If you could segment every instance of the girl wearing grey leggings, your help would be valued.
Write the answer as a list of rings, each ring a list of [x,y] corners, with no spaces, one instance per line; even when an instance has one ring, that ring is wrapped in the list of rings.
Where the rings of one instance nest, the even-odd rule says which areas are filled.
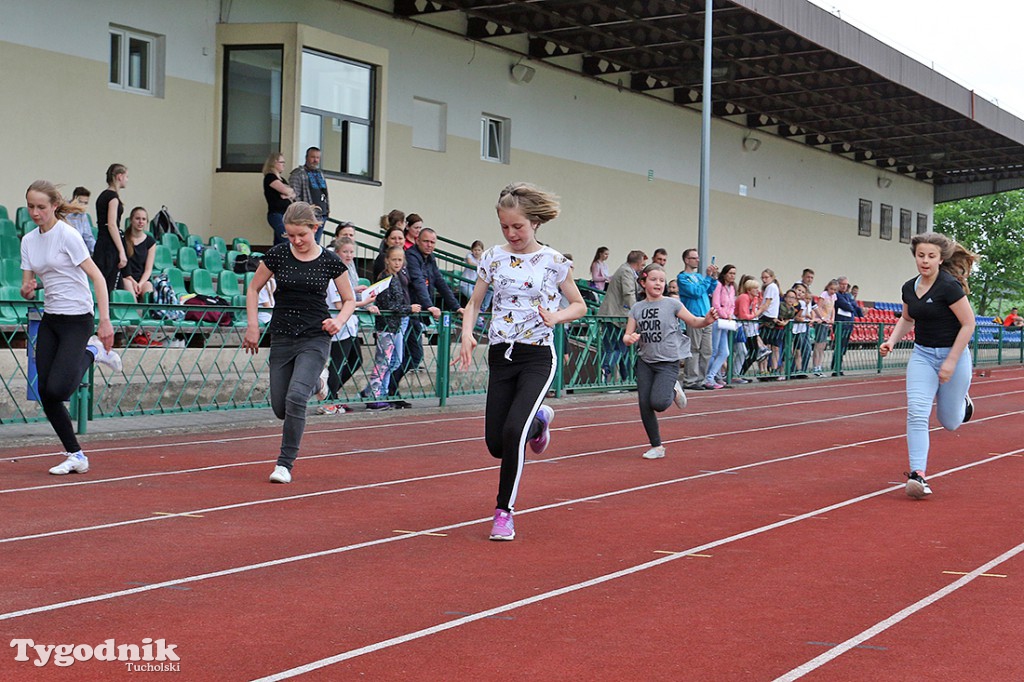
[[[646,267],[641,274],[641,284],[646,294],[645,300],[637,302],[630,310],[623,341],[628,346],[639,343],[636,372],[640,417],[652,447],[641,456],[646,459],[664,458],[665,450],[662,446],[656,413],[665,411],[673,401],[682,410],[686,404],[686,397],[678,382],[679,362],[690,356],[690,338],[680,329],[679,319],[691,327],[702,328],[713,324],[718,314],[713,306],[704,318],[697,318],[688,311],[678,298],[665,298],[665,272],[661,266],[653,264]]]
[[[327,364],[331,336],[339,332],[353,312],[355,305],[354,295],[345,266],[337,255],[320,247],[315,237],[320,224],[319,209],[304,202],[295,202],[285,211],[284,220],[288,243],[275,245],[265,255],[247,289],[246,304],[248,322],[243,342],[245,351],[255,355],[259,350],[258,301],[259,292],[272,276],[276,279],[275,303],[269,329],[272,338],[269,363],[271,404],[276,416],[284,421],[280,453],[270,481],[274,483],[290,483],[292,470],[303,434],[308,400],[316,392],[322,401],[327,395]],[[333,318],[325,302],[329,281],[334,281],[342,300],[341,310]]]

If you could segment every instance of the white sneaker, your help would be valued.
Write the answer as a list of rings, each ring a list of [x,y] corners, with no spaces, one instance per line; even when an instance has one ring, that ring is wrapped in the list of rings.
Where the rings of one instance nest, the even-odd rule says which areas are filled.
[[[651,448],[641,456],[645,459],[656,459],[665,457],[665,448],[661,446]]]
[[[328,372],[328,368],[325,366],[320,375],[316,395],[317,399],[322,402],[327,399],[329,393],[328,382],[329,373]]]
[[[49,469],[49,473],[53,475],[66,475],[70,473],[86,473],[89,469],[89,462],[84,454],[68,454],[65,461]]]
[[[687,403],[687,399],[682,387],[677,380],[674,387],[674,404],[680,409],[685,409]]]
[[[277,465],[268,480],[273,483],[291,483],[291,475],[289,470],[283,466]]]
[[[96,349],[95,361],[108,367],[117,372],[122,372],[122,360],[119,354],[113,350],[109,351],[105,350],[103,344],[97,336],[93,335],[89,340],[87,345]]]

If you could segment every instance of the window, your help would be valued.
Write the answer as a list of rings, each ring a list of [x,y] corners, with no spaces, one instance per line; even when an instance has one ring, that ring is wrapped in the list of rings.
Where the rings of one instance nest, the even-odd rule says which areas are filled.
[[[911,240],[912,218],[914,213],[908,209],[901,209],[900,214],[900,242],[902,243],[909,244]]]
[[[873,205],[871,201],[867,200],[861,199],[859,203],[858,236],[871,236],[871,225]]]
[[[374,171],[373,154],[375,140],[376,72],[374,66],[304,49],[302,56],[301,112],[299,126],[300,149],[302,154],[310,147],[318,147],[321,151],[321,169],[327,174],[371,179]]]
[[[917,234],[922,234],[928,231],[928,218],[927,214],[919,213],[917,215]]]
[[[283,46],[225,46],[224,64],[221,149],[220,170],[239,171],[259,171],[270,153],[281,151],[281,123]]]
[[[893,206],[885,204],[880,204],[880,239],[887,240],[892,240],[893,220]]]
[[[110,52],[109,86],[114,89],[143,94],[162,95],[162,74],[158,75],[158,63],[162,63],[162,40],[159,36],[143,33],[126,28],[111,26],[109,31],[110,45]]]
[[[412,147],[442,152],[446,151],[446,104],[414,97],[413,102],[413,134]]]
[[[498,117],[484,113],[481,119],[481,160],[505,164],[509,164],[509,155],[510,119]]]

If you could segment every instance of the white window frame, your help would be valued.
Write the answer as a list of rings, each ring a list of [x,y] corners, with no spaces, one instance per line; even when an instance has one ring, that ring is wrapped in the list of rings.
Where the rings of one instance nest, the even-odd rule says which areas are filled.
[[[158,36],[119,26],[112,25],[109,27],[108,42],[115,35],[119,36],[120,40],[118,59],[118,66],[117,81],[111,80],[108,72],[108,85],[111,89],[138,94],[158,96],[161,89],[158,82],[158,63],[162,63],[159,53],[160,42]],[[146,80],[148,87],[142,88],[129,85],[130,53],[130,45],[133,40],[145,43],[147,47],[146,64]],[[108,59],[112,60],[114,55],[110,54]],[[108,67],[112,67],[112,63],[108,61]]]
[[[481,117],[481,159],[492,163],[509,164],[511,124],[510,119],[489,114],[483,113]],[[492,130],[495,134],[496,140],[492,141],[491,134]]]

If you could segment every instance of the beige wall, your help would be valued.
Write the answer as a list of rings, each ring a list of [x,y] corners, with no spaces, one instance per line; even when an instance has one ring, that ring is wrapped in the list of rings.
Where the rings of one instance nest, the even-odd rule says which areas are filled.
[[[0,166],[0,200],[12,213],[24,203],[24,190],[34,179],[45,178],[63,186],[68,196],[77,184],[89,188],[95,198],[105,187],[105,170],[112,163],[123,163],[129,168],[128,185],[121,195],[127,208],[142,204],[153,215],[165,203],[177,220],[185,222],[194,230],[205,234],[210,222],[212,165],[209,152],[215,129],[210,110],[214,87],[167,76],[164,99],[110,90],[106,85],[108,64],[0,41],[0,91],[3,95],[3,124],[0,128],[0,147],[7,162]],[[89,207],[95,219],[95,207]]]

